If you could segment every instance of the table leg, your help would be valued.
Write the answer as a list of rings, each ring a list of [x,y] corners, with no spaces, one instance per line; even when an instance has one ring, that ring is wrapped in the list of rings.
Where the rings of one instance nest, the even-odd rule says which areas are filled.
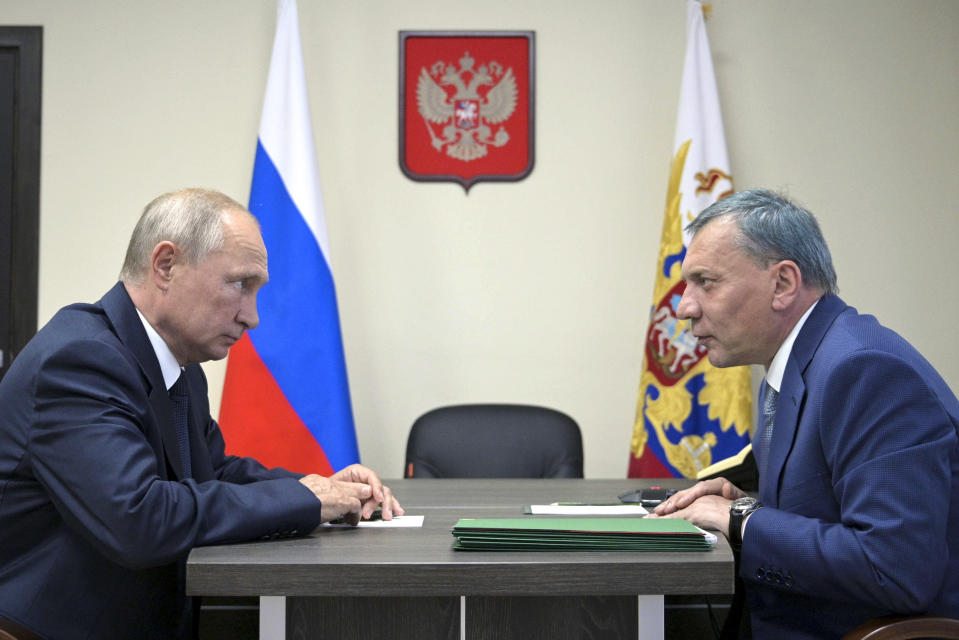
[[[261,596],[259,610],[259,640],[286,640],[286,597],[280,596]]]
[[[636,597],[638,602],[638,640],[664,640],[664,595],[641,595]]]

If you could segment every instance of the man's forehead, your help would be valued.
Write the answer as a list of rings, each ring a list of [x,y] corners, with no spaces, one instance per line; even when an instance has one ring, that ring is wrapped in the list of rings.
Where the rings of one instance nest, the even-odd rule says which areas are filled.
[[[260,229],[258,220],[248,211],[241,209],[231,209],[222,211],[220,219],[222,228],[225,235],[233,235],[235,234],[260,236]]]
[[[719,220],[711,223],[702,228],[692,239],[687,249],[687,253],[683,263],[683,272],[700,271],[710,268],[719,268],[729,258],[740,253],[735,241],[738,230],[734,222]]]
[[[222,219],[222,227],[225,245],[233,244],[242,247],[265,252],[265,247],[261,235],[258,221],[249,213],[243,210],[226,212]]]
[[[739,228],[734,221],[721,219],[712,222],[703,227],[692,239],[689,246],[691,250],[695,246],[698,250],[728,251],[737,249],[736,240],[739,234]]]

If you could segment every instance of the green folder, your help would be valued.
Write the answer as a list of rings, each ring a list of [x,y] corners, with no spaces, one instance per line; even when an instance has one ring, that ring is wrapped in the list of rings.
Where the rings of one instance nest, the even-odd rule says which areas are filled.
[[[677,519],[559,517],[554,518],[531,517],[527,518],[494,518],[460,519],[451,530],[454,537],[454,549],[498,551],[519,550],[651,551],[707,551],[713,548],[704,532],[685,520]]]

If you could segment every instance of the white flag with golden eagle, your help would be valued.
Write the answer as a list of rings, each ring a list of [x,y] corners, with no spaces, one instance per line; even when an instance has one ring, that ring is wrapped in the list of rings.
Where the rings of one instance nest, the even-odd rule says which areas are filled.
[[[750,442],[751,406],[750,372],[748,367],[718,369],[709,364],[705,350],[692,335],[688,321],[680,321],[675,313],[685,287],[681,277],[681,266],[689,239],[683,229],[703,209],[733,192],[733,188],[714,73],[701,3],[695,0],[687,0],[686,50],[675,140],[653,299],[647,332],[636,419],[631,444],[628,477],[694,477],[701,469],[740,452]]]

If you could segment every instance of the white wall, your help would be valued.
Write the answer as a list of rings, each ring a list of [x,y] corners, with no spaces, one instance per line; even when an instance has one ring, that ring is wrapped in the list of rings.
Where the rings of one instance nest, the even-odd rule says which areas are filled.
[[[407,429],[417,415],[438,404],[466,401],[515,401],[553,405],[571,414],[583,427],[588,477],[622,477],[626,470],[672,143],[684,42],[684,3],[678,0],[491,0],[479,5],[426,0],[346,2],[300,0],[300,17],[313,117],[362,460],[388,477],[400,476]],[[835,0],[716,0],[708,25],[736,186],[783,188],[817,214],[834,254],[843,298],[904,334],[959,388],[959,339],[955,335],[959,183],[955,158],[959,143],[959,1]],[[40,321],[74,300],[95,300],[115,281],[129,233],[142,206],[158,193],[189,185],[213,187],[246,201],[275,17],[273,0],[1,1],[0,25],[44,25]],[[536,166],[530,178],[514,184],[479,183],[466,196],[458,185],[415,183],[402,176],[397,163],[397,31],[404,29],[531,29],[536,31]],[[207,365],[216,407],[224,363]]]

